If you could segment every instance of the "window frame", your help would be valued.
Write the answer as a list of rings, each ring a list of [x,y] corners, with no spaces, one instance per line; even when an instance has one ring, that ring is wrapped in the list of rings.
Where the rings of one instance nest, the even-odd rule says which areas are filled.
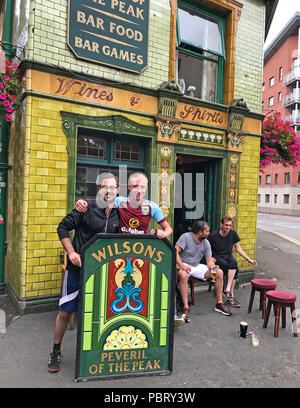
[[[177,9],[177,38],[176,51],[189,55],[199,59],[204,60],[210,61],[216,64],[218,68],[217,72],[217,86],[216,88],[217,92],[216,103],[223,103],[223,91],[224,83],[223,85],[224,64],[226,60],[225,37],[225,17],[221,14],[216,12],[212,12],[202,7],[198,7],[189,2],[183,1],[179,1]],[[205,17],[208,17],[215,20],[218,24],[220,32],[221,37],[222,51],[224,52],[220,53],[212,50],[208,48],[203,48],[192,43],[185,41],[181,41],[180,32],[180,28],[178,10],[181,5],[183,9],[184,8],[189,9]],[[196,48],[197,49],[202,52],[208,52],[218,56],[218,62],[214,59],[196,52]],[[181,46],[182,43],[192,48],[194,50],[187,49]]]
[[[274,96],[270,96],[272,97],[269,97],[268,102],[268,106],[270,107],[274,105]]]
[[[286,172],[285,174],[284,172],[284,183],[286,184],[290,184],[291,180],[291,177],[290,172]]]
[[[83,164],[95,166],[95,165],[111,167],[115,167],[121,165],[126,165],[131,168],[137,168],[141,169],[146,167],[145,160],[145,150],[142,143],[136,138],[129,136],[121,136],[114,134],[112,135],[105,132],[93,130],[93,133],[98,133],[99,137],[105,139],[107,144],[107,159],[86,158],[77,155],[76,164]],[[135,162],[114,160],[114,142],[118,140],[130,143],[140,143],[141,147],[141,162]],[[83,126],[81,129],[78,129],[78,135],[81,131],[87,131]],[[95,138],[95,135],[90,135]]]

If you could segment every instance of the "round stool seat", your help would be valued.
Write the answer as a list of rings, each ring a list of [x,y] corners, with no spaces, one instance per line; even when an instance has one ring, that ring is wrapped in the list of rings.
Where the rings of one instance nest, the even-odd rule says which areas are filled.
[[[274,289],[277,287],[277,283],[274,281],[267,279],[254,279],[250,281],[253,287],[254,286],[261,289]]]
[[[287,291],[275,290],[271,290],[267,292],[266,291],[266,295],[271,301],[275,302],[290,303],[295,303],[296,301],[296,295],[295,295],[292,293]]]

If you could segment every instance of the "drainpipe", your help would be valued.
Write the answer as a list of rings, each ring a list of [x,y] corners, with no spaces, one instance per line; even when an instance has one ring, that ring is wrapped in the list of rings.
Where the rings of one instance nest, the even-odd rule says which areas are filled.
[[[5,275],[4,271],[5,259],[5,241],[6,233],[5,235],[6,217],[6,205],[7,175],[9,166],[8,163],[8,154],[9,132],[10,128],[9,123],[2,119],[0,123],[0,294],[5,288]],[[12,37],[13,13],[14,0],[6,0],[5,10],[4,33],[4,41],[3,41],[5,57],[9,60],[11,60],[13,54]]]

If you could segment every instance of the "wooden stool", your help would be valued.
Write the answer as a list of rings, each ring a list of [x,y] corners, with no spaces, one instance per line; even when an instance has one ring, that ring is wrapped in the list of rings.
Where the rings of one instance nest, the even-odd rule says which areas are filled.
[[[280,318],[280,309],[282,309],[282,328],[286,328],[286,307],[291,308],[292,322],[294,329],[294,336],[297,337],[298,335],[293,322],[296,322],[295,309],[296,296],[292,292],[276,290],[266,291],[266,296],[268,300],[267,308],[264,320],[263,328],[267,327],[270,311],[272,304],[274,305],[275,311],[275,319],[274,336],[278,337]]]
[[[249,303],[248,309],[248,313],[251,313],[255,292],[256,291],[260,292],[260,309],[258,310],[262,310],[262,318],[266,317],[265,316],[266,308],[266,293],[267,291],[276,289],[277,285],[277,283],[271,280],[267,279],[252,279],[251,282],[252,288]]]
[[[196,304],[195,303],[195,294],[194,287],[195,283],[200,283],[201,285],[208,284],[209,284],[208,292],[211,292],[211,288],[213,284],[213,282],[209,279],[205,281],[198,279],[194,277],[190,277],[189,279],[189,283],[191,292],[191,297],[192,305]]]

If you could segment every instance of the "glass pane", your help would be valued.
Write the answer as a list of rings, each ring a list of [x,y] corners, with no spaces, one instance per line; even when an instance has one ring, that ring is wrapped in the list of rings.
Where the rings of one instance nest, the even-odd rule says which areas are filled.
[[[206,16],[201,15],[194,11],[183,8],[178,8],[178,16],[180,37],[181,41],[187,42],[193,44],[194,46],[213,51],[220,53],[223,53],[222,46],[221,35],[219,25],[217,21],[213,19]]]
[[[194,94],[195,97],[208,101],[217,102],[217,86],[218,64],[214,62],[195,57],[178,51],[178,78],[180,82],[184,81],[185,87],[185,93],[187,93],[188,87],[192,86],[196,87]]]
[[[83,135],[79,135],[78,137],[77,144],[77,152],[78,156],[82,157],[86,157],[100,159],[105,160],[107,157],[107,143],[105,139],[101,138]]]
[[[141,145],[137,143],[122,141],[119,140],[114,142],[114,160],[119,161],[130,162],[141,163],[142,159],[141,150]]]

